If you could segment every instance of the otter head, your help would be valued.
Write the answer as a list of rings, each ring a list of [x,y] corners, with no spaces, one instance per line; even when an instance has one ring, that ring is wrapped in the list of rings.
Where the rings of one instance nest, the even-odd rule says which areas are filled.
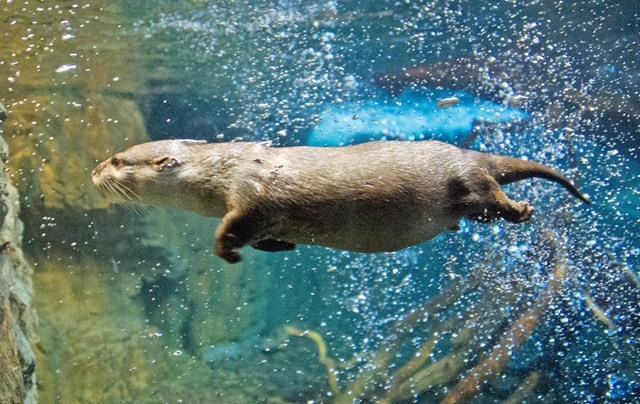
[[[196,210],[191,206],[184,206],[183,199],[179,194],[189,182],[184,176],[184,166],[186,162],[192,161],[191,156],[190,146],[200,141],[184,140],[167,140],[146,143],[134,146],[124,152],[118,153],[98,165],[92,172],[92,181],[100,190],[114,197],[117,201],[172,206]]]

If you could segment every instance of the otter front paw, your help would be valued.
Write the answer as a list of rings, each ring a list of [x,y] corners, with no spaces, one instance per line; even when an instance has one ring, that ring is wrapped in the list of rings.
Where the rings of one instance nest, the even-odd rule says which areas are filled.
[[[240,254],[232,250],[228,250],[226,251],[216,251],[217,255],[226,261],[231,264],[239,263],[242,259]]]
[[[230,263],[233,264],[237,263],[241,261],[241,255],[237,252],[233,250],[242,245],[238,245],[237,238],[234,234],[225,233],[216,239],[215,251],[218,256]]]

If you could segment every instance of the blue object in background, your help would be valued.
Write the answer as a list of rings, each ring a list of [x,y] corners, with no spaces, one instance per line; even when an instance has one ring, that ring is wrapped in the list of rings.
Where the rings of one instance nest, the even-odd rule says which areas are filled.
[[[461,140],[471,131],[474,121],[481,120],[499,123],[523,119],[529,116],[528,112],[504,106],[484,99],[475,97],[463,91],[438,90],[431,88],[424,88],[417,90],[407,89],[396,99],[384,96],[362,102],[335,104],[321,113],[319,123],[309,136],[307,144],[314,146],[340,146],[361,143],[372,140],[387,139],[417,140],[434,139],[455,143]],[[437,100],[456,96],[460,101],[457,105],[447,108],[436,108]]]

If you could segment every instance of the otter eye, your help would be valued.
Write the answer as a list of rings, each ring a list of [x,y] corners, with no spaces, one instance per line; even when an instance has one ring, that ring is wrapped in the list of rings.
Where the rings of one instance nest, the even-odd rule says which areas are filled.
[[[115,157],[112,157],[110,162],[112,167],[118,168],[122,167],[124,164],[123,160],[119,158]]]
[[[174,166],[178,163],[175,159],[168,156],[163,156],[155,159],[151,161],[151,163],[156,169],[160,170],[166,167],[172,167]]]

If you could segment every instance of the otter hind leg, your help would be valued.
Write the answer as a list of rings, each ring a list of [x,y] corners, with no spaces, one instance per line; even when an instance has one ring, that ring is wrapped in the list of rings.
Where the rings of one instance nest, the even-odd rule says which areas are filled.
[[[508,208],[503,205],[501,210],[499,213],[501,217],[513,223],[520,223],[528,220],[533,216],[534,209],[528,202],[524,201],[520,201],[516,202],[511,200],[503,193],[505,198],[509,204]]]
[[[223,218],[215,233],[215,251],[217,255],[232,264],[241,261],[241,255],[236,250],[251,242],[264,225],[257,215],[235,210],[231,210]]]
[[[502,218],[513,223],[520,223],[529,220],[534,212],[534,208],[525,201],[521,201],[517,202],[510,199],[500,188],[499,184],[492,178],[488,177],[489,185],[487,191],[482,193],[484,197],[479,198],[483,201],[480,205],[479,212],[475,212],[467,217],[471,219],[485,223],[491,222],[499,218]]]
[[[273,252],[290,251],[296,249],[296,244],[283,241],[275,239],[265,239],[250,244],[255,249],[268,252]]]
[[[510,199],[502,190],[498,189],[494,194],[493,200],[487,210],[489,221],[499,218],[502,218],[512,223],[519,223],[527,221],[531,218],[534,211],[534,208],[525,201],[519,201],[517,202]]]

